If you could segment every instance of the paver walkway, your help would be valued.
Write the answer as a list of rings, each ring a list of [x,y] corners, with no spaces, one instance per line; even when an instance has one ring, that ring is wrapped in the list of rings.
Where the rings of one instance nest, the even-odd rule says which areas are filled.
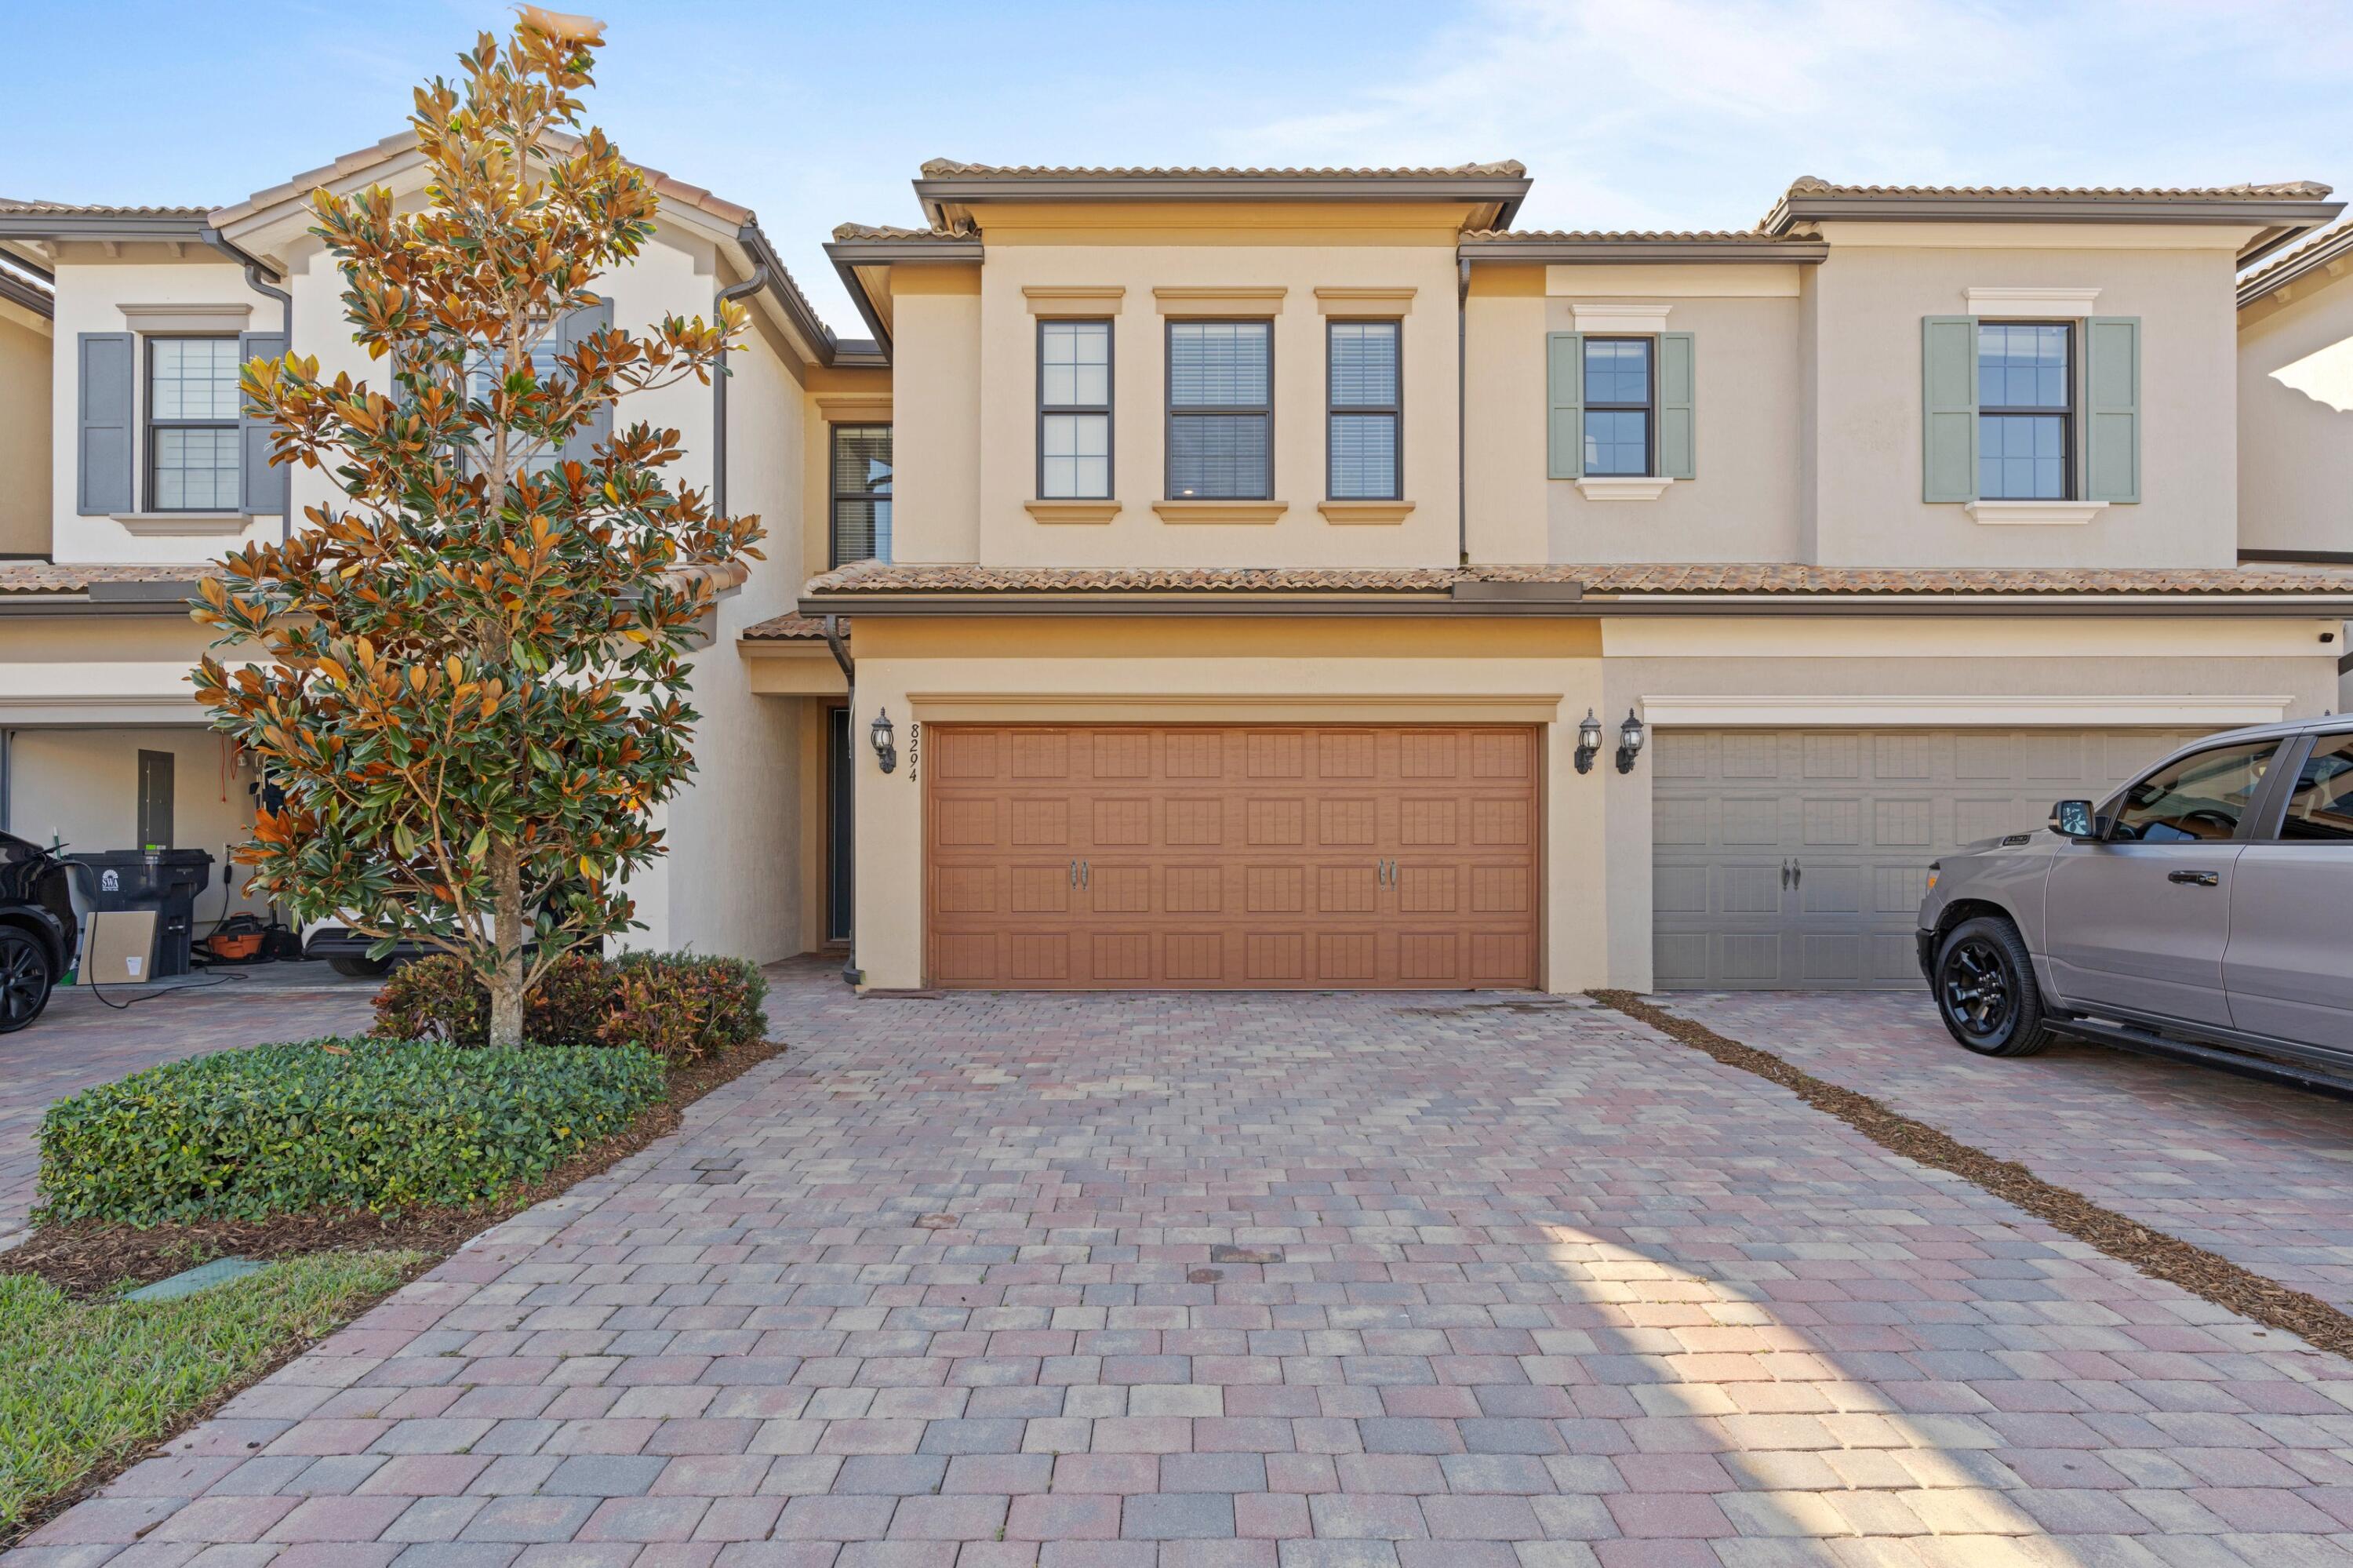
[[[2290,1564],[2347,1561],[2353,1533],[2353,1367],[2100,1258],[1965,1184],[1892,1158],[1781,1092],[1583,1003],[1467,997],[981,997],[859,1001],[807,969],[779,987],[779,1032],[804,1046],[693,1107],[686,1131],[504,1225],[39,1533],[6,1567],[508,1568],[1565,1568],[1599,1563]]]
[[[1954,1044],[1926,996],[1771,993],[1679,993],[1655,999],[1661,1005],[1837,1083],[1869,1094],[1967,1142],[2031,1167],[2040,1177],[2353,1312],[2353,1102],[2109,1048],[2063,1042],[2027,1060],[1981,1059]]]
[[[92,1085],[110,1082],[165,1061],[235,1046],[364,1031],[371,1023],[374,986],[364,982],[322,982],[291,989],[277,982],[273,968],[228,972],[233,978],[202,991],[104,987],[105,998],[87,988],[59,990],[41,1019],[28,1028],[0,1038],[0,1249],[20,1240],[36,1195],[38,1124],[51,1102]],[[145,997],[118,1011],[106,1001]]]

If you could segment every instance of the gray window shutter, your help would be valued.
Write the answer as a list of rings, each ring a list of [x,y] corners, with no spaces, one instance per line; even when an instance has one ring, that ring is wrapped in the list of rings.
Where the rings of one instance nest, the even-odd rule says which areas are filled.
[[[1582,474],[1581,388],[1582,385],[1582,337],[1578,333],[1548,333],[1546,365],[1548,411],[1548,476],[1554,479],[1576,479]]]
[[[1978,499],[1977,318],[1966,316],[1923,318],[1924,501],[1930,503],[1966,503]]]
[[[1694,384],[1696,365],[1693,333],[1662,333],[1659,337],[1658,402],[1658,459],[1660,476],[1676,480],[1695,479]]]
[[[240,397],[238,422],[240,462],[239,510],[248,515],[283,515],[288,512],[290,470],[286,465],[270,466],[272,428],[267,420],[256,416]],[[287,353],[287,338],[283,333],[248,333],[238,334],[239,366],[255,358],[280,359]]]
[[[2091,317],[2084,322],[2085,453],[2085,499],[2130,504],[2140,501],[2140,318]]]
[[[128,514],[134,509],[135,433],[133,407],[137,353],[133,333],[79,333],[77,344],[78,472],[78,515]]]
[[[607,299],[571,312],[559,325],[558,334],[560,349],[568,352],[588,334],[610,330],[614,322],[612,302]],[[559,461],[592,461],[596,445],[610,438],[613,427],[613,405],[607,402],[597,410],[591,422],[569,441],[559,455]]]

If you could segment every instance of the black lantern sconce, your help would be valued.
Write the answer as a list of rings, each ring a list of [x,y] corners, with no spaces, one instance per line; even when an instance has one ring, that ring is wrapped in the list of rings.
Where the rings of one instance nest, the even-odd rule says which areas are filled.
[[[1601,744],[1601,726],[1592,709],[1588,707],[1588,712],[1577,727],[1577,743],[1574,756],[1574,762],[1577,772],[1582,774],[1590,772]]]
[[[893,738],[893,726],[885,709],[880,711],[871,726],[870,737],[882,772],[888,775],[895,770],[898,756]]]
[[[1630,773],[1645,740],[1645,728],[1630,706],[1629,712],[1620,729],[1620,744],[1616,755],[1617,768],[1621,774]]]

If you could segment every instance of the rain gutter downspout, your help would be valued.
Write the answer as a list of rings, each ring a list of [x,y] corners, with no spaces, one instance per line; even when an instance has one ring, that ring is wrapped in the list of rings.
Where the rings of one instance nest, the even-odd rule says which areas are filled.
[[[850,733],[846,741],[855,756],[855,665],[840,630],[840,616],[827,613],[820,622],[824,638],[845,678],[847,705],[850,715]],[[854,913],[854,874],[852,874],[853,911],[850,922],[850,950],[840,975],[844,982],[853,987],[862,984],[864,977],[857,960],[858,925]]]
[[[227,239],[218,230],[207,225],[201,233],[206,244],[243,266],[245,281],[252,290],[279,302],[281,310],[281,334],[289,355],[293,351],[292,326],[293,302],[290,292],[263,280],[269,270],[262,262]],[[290,541],[293,509],[289,471],[289,498],[281,517],[281,543]]]
[[[1470,564],[1468,543],[1467,494],[1467,300],[1472,267],[1468,258],[1458,259],[1458,564],[1466,567]]]
[[[727,348],[723,344],[718,357],[717,373],[713,378],[713,464],[712,492],[712,511],[718,517],[727,517],[728,375],[726,365]],[[770,277],[769,268],[764,262],[755,266],[750,276],[741,282],[720,291],[715,301],[717,306],[754,294],[766,286]]]

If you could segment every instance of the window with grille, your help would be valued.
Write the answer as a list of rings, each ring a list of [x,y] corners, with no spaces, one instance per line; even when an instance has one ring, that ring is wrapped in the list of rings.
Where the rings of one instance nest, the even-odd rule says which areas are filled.
[[[1646,476],[1653,474],[1653,340],[1646,337],[1613,338],[1588,335],[1583,345],[1583,473],[1588,476]]]
[[[1978,497],[1989,500],[2064,500],[2073,498],[2073,384],[2071,328],[2064,323],[1985,323],[1978,327]]]
[[[1110,321],[1049,320],[1039,323],[1039,496],[1050,499],[1109,499],[1112,495],[1112,336]]]
[[[1171,321],[1168,324],[1168,428],[1167,489],[1170,499],[1272,499],[1271,323],[1262,321]]]
[[[239,506],[239,439],[237,425],[241,397],[238,383],[237,340],[233,336],[152,336],[147,339],[147,393],[148,510],[158,512],[232,512]]]

